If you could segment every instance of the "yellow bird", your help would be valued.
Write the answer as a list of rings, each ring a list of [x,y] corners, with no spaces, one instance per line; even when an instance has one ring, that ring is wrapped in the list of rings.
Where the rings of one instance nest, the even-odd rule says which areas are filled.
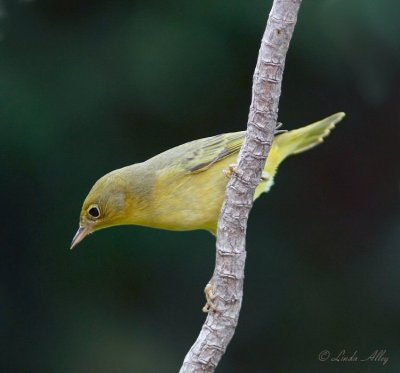
[[[101,177],[94,185],[84,201],[80,216],[79,228],[72,241],[71,250],[89,234],[98,230],[119,225],[136,225],[180,231],[203,229],[215,234],[228,180],[224,173],[236,160],[244,139],[245,131],[224,134],[197,140],[172,148],[144,162],[135,164],[115,170]],[[261,193],[270,191],[279,164],[287,157],[307,150],[321,143],[339,121],[344,117],[345,113],[337,113],[322,120],[301,128],[277,135],[274,140],[265,166],[263,176],[255,192],[254,199],[258,198]]]

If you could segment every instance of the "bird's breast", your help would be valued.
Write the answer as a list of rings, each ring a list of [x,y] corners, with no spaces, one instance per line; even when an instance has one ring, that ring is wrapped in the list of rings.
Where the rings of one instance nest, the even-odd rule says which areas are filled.
[[[159,174],[153,189],[149,218],[150,220],[149,225],[153,227],[172,230],[192,230],[199,229],[214,230],[216,226],[223,201],[226,187],[228,180],[224,175],[222,171],[225,167],[225,162],[220,162],[207,170],[199,173],[191,173],[183,172],[179,169],[172,169],[162,170]]]

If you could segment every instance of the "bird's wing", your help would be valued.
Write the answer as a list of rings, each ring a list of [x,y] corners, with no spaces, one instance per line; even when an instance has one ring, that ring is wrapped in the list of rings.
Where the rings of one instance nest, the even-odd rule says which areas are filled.
[[[202,172],[208,169],[217,162],[235,153],[238,153],[244,141],[245,131],[237,132],[218,135],[211,137],[198,140],[191,143],[192,146],[190,151],[185,154],[184,167],[190,174]]]

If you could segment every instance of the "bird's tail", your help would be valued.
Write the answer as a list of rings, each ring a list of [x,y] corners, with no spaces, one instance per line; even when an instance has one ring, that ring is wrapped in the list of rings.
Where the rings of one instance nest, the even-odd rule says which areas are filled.
[[[303,152],[312,148],[323,142],[323,140],[331,131],[335,126],[335,124],[342,120],[345,114],[341,112],[339,112],[319,121],[292,131],[286,132],[275,137],[264,170],[263,183],[262,181],[256,191],[255,198],[256,198],[263,192],[268,192],[273,183],[273,179],[279,165],[284,159],[293,154],[297,154]]]
[[[322,143],[324,138],[329,135],[331,131],[340,120],[342,120],[345,114],[341,112],[339,112],[319,121],[295,130],[290,131],[277,136],[275,139],[274,144],[278,149],[281,159],[281,161],[290,155],[300,153],[310,149],[319,144]]]

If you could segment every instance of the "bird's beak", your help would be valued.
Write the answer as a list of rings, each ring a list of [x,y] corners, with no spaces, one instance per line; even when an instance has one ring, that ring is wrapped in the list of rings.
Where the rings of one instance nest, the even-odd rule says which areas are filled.
[[[70,250],[74,249],[90,232],[90,231],[89,227],[84,227],[80,226],[75,235],[72,241],[70,248]]]

